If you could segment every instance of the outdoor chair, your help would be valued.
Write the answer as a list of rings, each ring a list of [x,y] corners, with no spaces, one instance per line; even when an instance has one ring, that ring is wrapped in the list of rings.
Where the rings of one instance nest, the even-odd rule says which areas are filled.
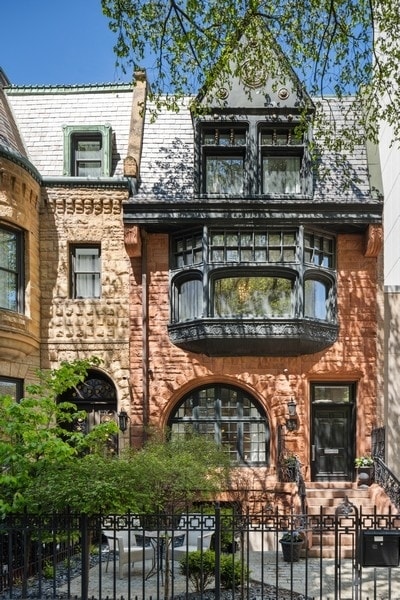
[[[205,551],[210,549],[211,541],[214,531],[207,528],[214,525],[214,517],[210,515],[190,514],[182,517],[178,526],[177,530],[174,531],[174,535],[173,542],[168,549],[170,557],[175,561],[179,561],[182,558],[189,552],[198,551]]]
[[[110,555],[111,551],[118,555],[119,577],[123,578],[124,565],[132,565],[140,562],[144,565],[145,560],[152,560],[154,567],[154,549],[151,543],[147,544],[145,539],[141,536],[140,542],[137,540],[137,536],[131,532],[119,530],[115,531],[109,530],[103,530],[102,534],[106,537],[108,546],[108,553],[106,565],[106,573],[108,569]]]

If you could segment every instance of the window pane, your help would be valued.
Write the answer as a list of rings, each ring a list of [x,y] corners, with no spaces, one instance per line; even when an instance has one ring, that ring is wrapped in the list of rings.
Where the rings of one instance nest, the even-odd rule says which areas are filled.
[[[263,159],[263,193],[273,193],[277,194],[300,193],[300,157],[294,156],[282,156],[278,157],[266,156]]]
[[[348,403],[351,399],[351,386],[347,385],[313,385],[314,397],[314,401],[319,402],[343,402]]]
[[[78,298],[100,298],[101,275],[100,252],[100,247],[77,247],[73,249],[73,276],[74,288],[73,297]]]
[[[82,133],[73,135],[72,156],[72,163],[74,166],[74,175],[84,177],[97,177],[102,175],[103,150],[102,137],[101,133],[92,135]]]
[[[77,161],[76,175],[84,177],[87,176],[101,176],[101,161],[91,161],[93,162],[81,161]]]
[[[0,307],[10,310],[18,311],[18,292],[20,283],[21,275],[18,268],[19,262],[19,255],[21,251],[21,234],[16,232],[5,229],[0,229]]]
[[[202,316],[202,284],[201,280],[189,280],[184,282],[176,288],[175,303],[175,321],[183,321],[196,318]]]
[[[327,297],[328,292],[326,284],[320,281],[314,280],[305,280],[305,316],[311,317],[324,320],[327,320]]]
[[[206,187],[205,191],[208,193],[225,194],[243,194],[243,176],[244,172],[243,165],[243,156],[226,156],[220,155],[218,156],[206,156]]]
[[[5,378],[0,378],[0,396],[11,396],[17,403],[21,399],[22,395],[22,389],[23,387],[22,380],[17,379]]]
[[[223,279],[217,279],[214,283],[214,316],[223,317],[289,317],[293,315],[293,307],[292,292],[293,284],[290,279],[273,277],[232,277]]]

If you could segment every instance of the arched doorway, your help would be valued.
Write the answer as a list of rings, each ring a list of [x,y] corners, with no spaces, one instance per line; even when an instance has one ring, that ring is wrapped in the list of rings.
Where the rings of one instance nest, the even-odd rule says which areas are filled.
[[[87,377],[84,381],[78,384],[75,388],[71,388],[58,397],[58,402],[70,402],[76,405],[78,410],[86,412],[86,417],[75,420],[69,427],[70,430],[88,433],[95,425],[112,420],[118,423],[117,408],[117,396],[116,389],[112,381],[106,375],[95,370],[89,370]],[[111,451],[116,452],[118,449],[118,436],[114,435],[110,441],[109,447]]]
[[[259,466],[265,466],[269,465],[270,447],[270,432],[268,420],[265,412],[256,399],[239,387],[216,383],[197,388],[186,394],[177,405],[169,418],[168,423],[172,436],[185,436],[192,432],[213,437],[216,442],[224,448],[234,462],[241,464]]]

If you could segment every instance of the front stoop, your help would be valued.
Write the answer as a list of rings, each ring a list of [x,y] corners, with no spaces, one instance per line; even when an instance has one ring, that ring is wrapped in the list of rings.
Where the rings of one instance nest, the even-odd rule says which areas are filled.
[[[332,525],[334,529],[334,518],[336,510],[345,499],[356,507],[359,513],[366,514],[373,514],[375,510],[377,514],[388,514],[390,510],[394,515],[398,512],[382,489],[375,484],[368,486],[359,487],[356,483],[348,482],[305,482],[306,492],[308,515],[323,516],[332,516]],[[334,558],[336,554],[336,541],[334,531],[325,533],[321,536],[318,531],[307,533],[308,547],[307,556],[311,558]],[[354,536],[340,533],[338,547],[341,558],[352,558],[354,554]]]

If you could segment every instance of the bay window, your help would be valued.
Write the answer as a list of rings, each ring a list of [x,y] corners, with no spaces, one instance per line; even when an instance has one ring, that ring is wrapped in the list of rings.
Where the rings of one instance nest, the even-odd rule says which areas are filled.
[[[180,347],[212,355],[237,355],[241,353],[268,355],[289,355],[315,352],[330,345],[337,337],[336,301],[335,241],[331,235],[302,227],[248,229],[244,228],[216,228],[205,226],[197,230],[171,237],[171,267],[170,271],[171,293],[171,321],[169,327],[170,339]]]

